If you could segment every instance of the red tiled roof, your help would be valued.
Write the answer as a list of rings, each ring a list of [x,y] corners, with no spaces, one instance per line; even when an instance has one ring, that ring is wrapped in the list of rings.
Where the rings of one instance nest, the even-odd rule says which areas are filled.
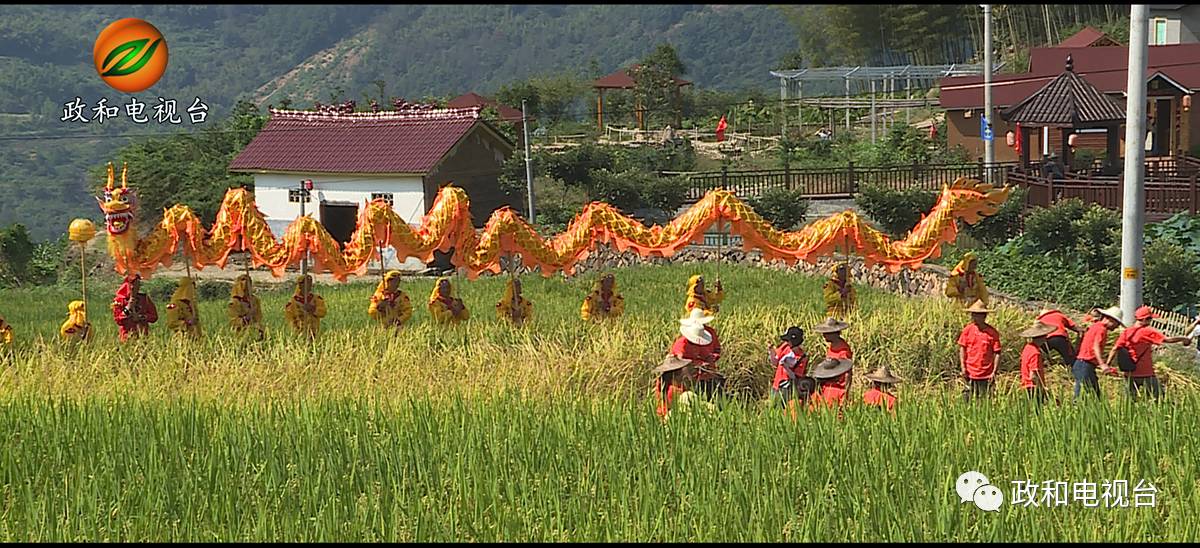
[[[523,116],[521,111],[503,104],[491,98],[477,94],[473,92],[469,92],[448,101],[447,108],[466,108],[491,106],[497,109],[502,120],[507,121],[514,121],[518,122],[522,120]]]
[[[1090,26],[1087,26],[1076,34],[1062,41],[1057,47],[1061,48],[1074,47],[1091,47],[1097,44],[1107,46],[1118,45],[1113,39],[1101,31]]]
[[[406,173],[427,174],[480,121],[478,109],[447,109],[419,111],[339,114],[271,109],[268,123],[229,165],[230,171],[251,171],[256,170],[331,173]]]
[[[1006,107],[1022,101],[1056,78],[1063,69],[1067,55],[1073,57],[1074,71],[1104,93],[1117,94],[1124,92],[1127,82],[1128,49],[1124,46],[1114,47],[1063,48],[1034,48],[1031,53],[1030,71],[1026,73],[994,76],[992,90],[994,107]],[[1149,47],[1147,77],[1159,72],[1190,89],[1200,89],[1200,43]],[[940,82],[939,104],[942,108],[951,110],[958,109],[981,108],[983,104],[983,76],[975,76],[943,78]]]
[[[593,82],[593,88],[620,89],[631,89],[635,87],[634,79],[627,72],[640,66],[636,64],[627,68],[619,70],[606,76],[599,78]],[[676,86],[680,87],[693,84],[692,82],[673,76]]]

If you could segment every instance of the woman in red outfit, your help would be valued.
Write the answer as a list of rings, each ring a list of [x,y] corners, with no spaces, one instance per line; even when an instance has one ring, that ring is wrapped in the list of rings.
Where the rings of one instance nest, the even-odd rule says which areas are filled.
[[[694,369],[695,387],[698,393],[707,398],[711,397],[719,391],[724,382],[724,378],[717,369],[716,363],[720,356],[721,348],[715,329],[707,325],[715,318],[699,308],[693,308],[687,317],[680,320],[680,336],[674,342],[670,354],[689,361]]]
[[[813,369],[812,376],[819,384],[819,395],[812,399],[812,406],[816,407],[822,404],[839,408],[845,403],[845,399],[848,389],[839,387],[840,380],[850,374],[853,366],[852,360],[848,359],[826,358]]]
[[[1049,398],[1044,379],[1046,360],[1042,350],[1046,345],[1046,340],[1048,336],[1055,332],[1055,326],[1036,320],[1034,325],[1018,334],[1018,335],[1029,340],[1023,348],[1021,355],[1021,383],[1029,398],[1035,401],[1039,406]]]
[[[149,334],[149,324],[156,322],[158,318],[155,306],[147,294],[141,292],[141,279],[139,274],[126,278],[116,293],[112,306],[114,319],[119,329],[119,338],[123,343],[131,337]]]
[[[692,372],[689,361],[669,354],[660,366],[656,367],[653,371],[660,374],[655,386],[655,391],[658,404],[656,412],[661,418],[665,419],[681,394],[690,392],[688,384],[693,372]]]
[[[891,374],[888,366],[883,366],[875,371],[866,375],[866,378],[872,382],[872,387],[864,395],[864,404],[871,406],[877,406],[886,409],[894,414],[894,410],[897,400],[896,396],[892,394],[892,385],[897,384],[903,380]]]
[[[776,370],[772,385],[772,395],[780,400],[781,404],[786,408],[792,399],[807,400],[814,388],[812,380],[805,377],[809,362],[808,358],[802,346],[804,338],[804,331],[797,326],[791,326],[780,338],[782,343],[772,350],[770,358],[772,364],[776,365]]]
[[[841,332],[850,327],[848,323],[832,318],[827,318],[824,322],[814,327],[813,330],[822,334],[829,346],[826,355],[826,359],[839,360],[852,360],[853,354],[849,345],[842,337]],[[843,394],[849,391],[850,380],[852,375],[850,371],[847,371],[829,383],[823,383],[826,387],[840,390]]]

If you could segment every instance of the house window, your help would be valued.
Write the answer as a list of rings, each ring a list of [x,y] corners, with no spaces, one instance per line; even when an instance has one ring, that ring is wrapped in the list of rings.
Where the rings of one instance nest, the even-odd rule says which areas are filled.
[[[288,194],[288,201],[291,203],[299,203],[301,200],[301,196],[304,196],[304,201],[307,203],[311,203],[311,192],[300,189],[289,189]]]
[[[1153,21],[1153,31],[1151,45],[1167,45],[1167,20],[1162,18],[1155,18]]]
[[[381,199],[385,201],[390,207],[394,205],[392,193],[371,193],[371,201],[373,201]]]

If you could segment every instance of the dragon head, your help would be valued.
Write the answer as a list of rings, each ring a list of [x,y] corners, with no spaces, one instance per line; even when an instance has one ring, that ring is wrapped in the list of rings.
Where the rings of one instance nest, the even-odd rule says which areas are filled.
[[[105,187],[103,201],[97,196],[97,201],[105,216],[106,229],[110,235],[121,235],[128,231],[132,224],[136,205],[136,198],[132,190],[127,187],[127,164],[123,166],[120,188],[114,185],[114,168],[110,161],[108,168],[107,183]]]

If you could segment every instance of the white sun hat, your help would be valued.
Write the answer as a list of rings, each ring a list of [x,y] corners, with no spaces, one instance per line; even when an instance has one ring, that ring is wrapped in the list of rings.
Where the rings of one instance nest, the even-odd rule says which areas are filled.
[[[702,309],[694,308],[690,311],[689,316],[680,320],[680,333],[685,339],[694,344],[701,345],[706,345],[711,344],[713,339],[710,333],[705,329],[705,325],[714,320],[714,316],[706,315]]]

